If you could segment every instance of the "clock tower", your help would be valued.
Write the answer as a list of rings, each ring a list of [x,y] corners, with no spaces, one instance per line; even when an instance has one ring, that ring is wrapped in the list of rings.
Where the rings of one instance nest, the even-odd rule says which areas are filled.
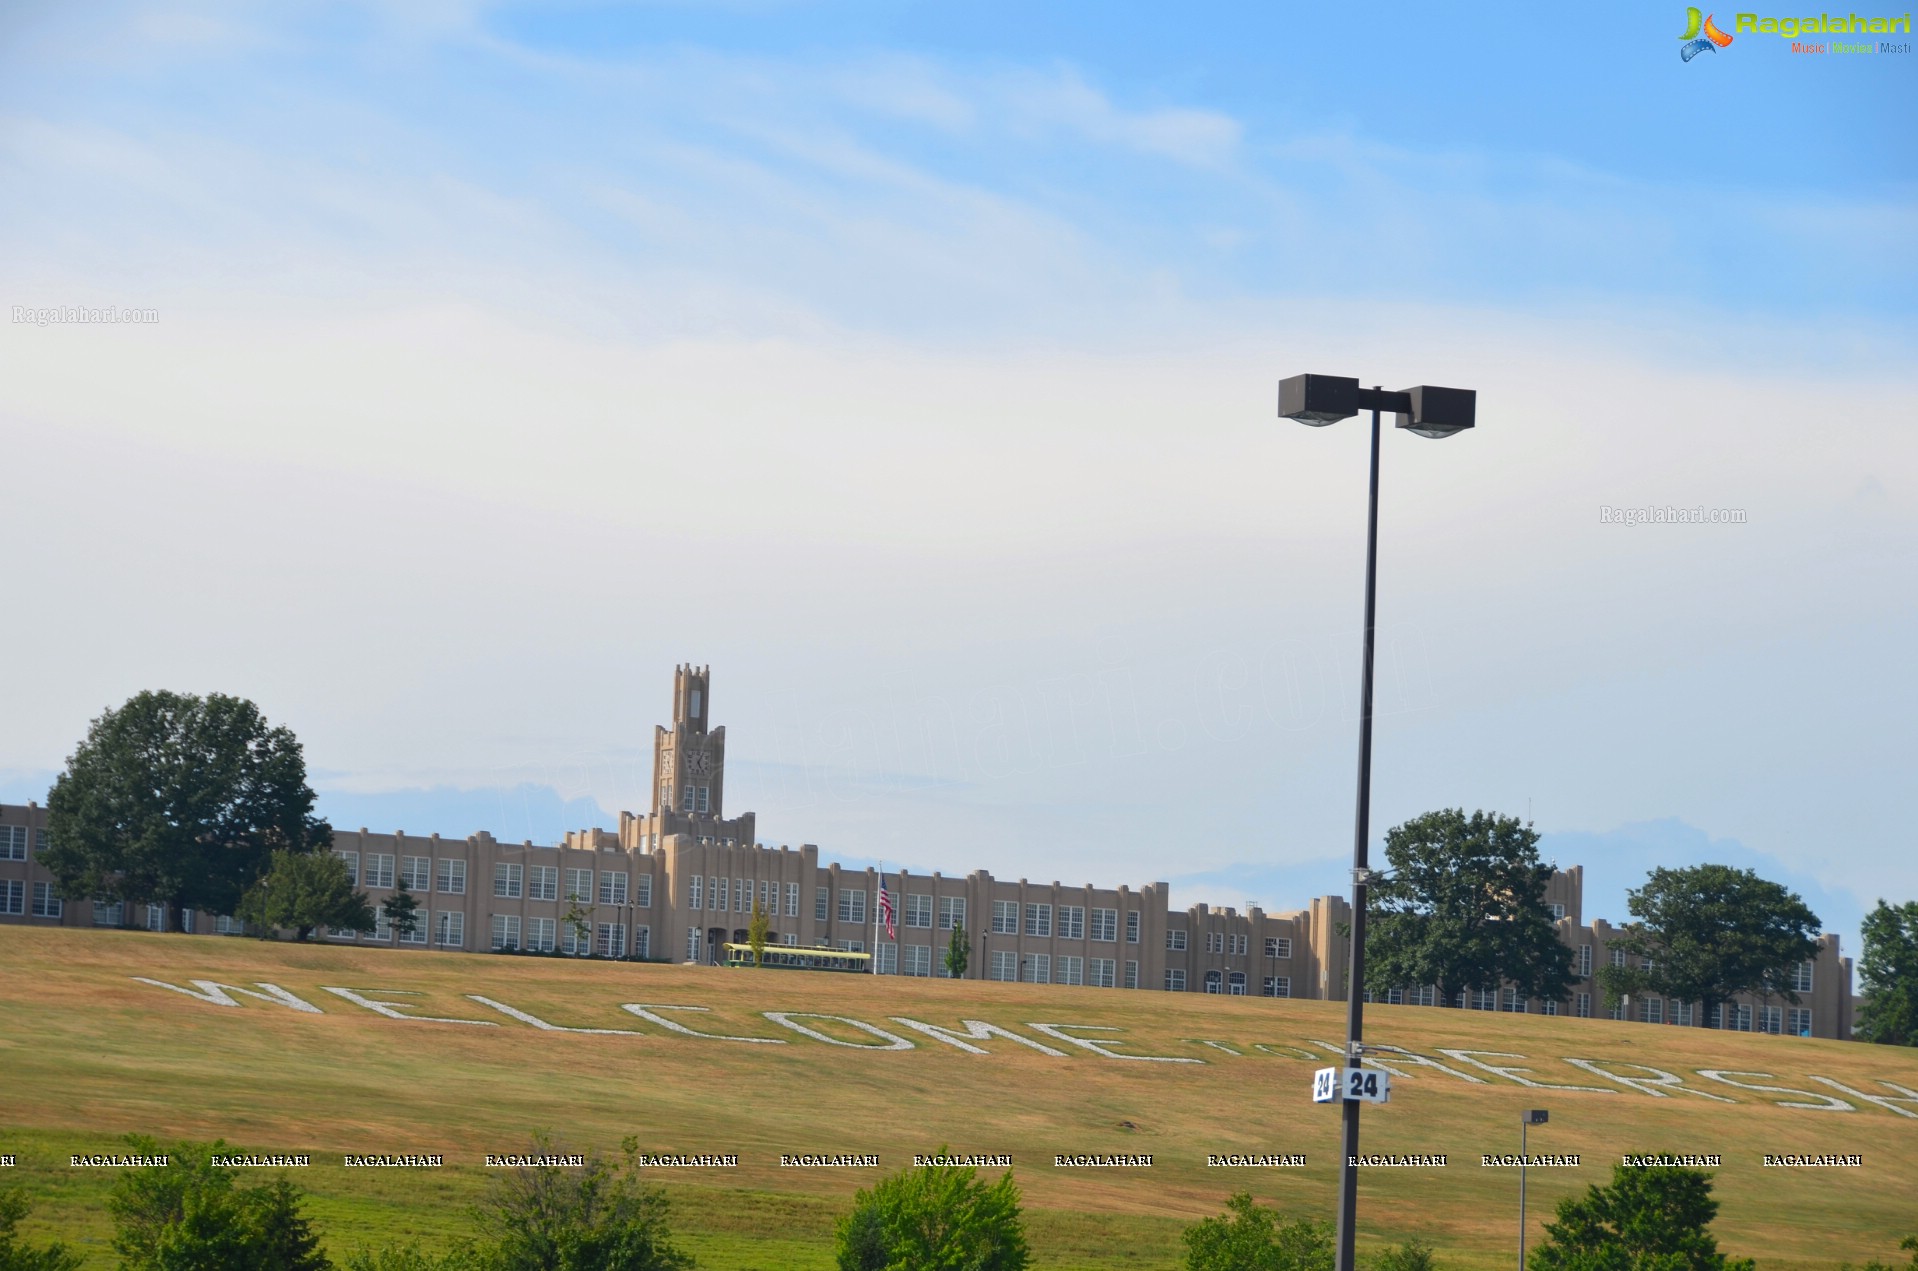
[[[662,813],[723,819],[723,799],[725,728],[709,728],[710,698],[710,667],[687,664],[675,669],[671,727],[656,727],[653,815],[656,820]]]

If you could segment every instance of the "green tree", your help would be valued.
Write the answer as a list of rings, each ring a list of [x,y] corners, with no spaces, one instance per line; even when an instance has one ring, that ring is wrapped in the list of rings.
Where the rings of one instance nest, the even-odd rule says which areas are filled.
[[[1792,968],[1816,956],[1819,920],[1796,894],[1749,871],[1708,863],[1694,867],[1652,869],[1644,886],[1628,892],[1628,909],[1638,921],[1610,946],[1642,961],[1639,966],[1602,967],[1597,979],[1611,1005],[1627,993],[1652,992],[1676,1001],[1701,1003],[1700,1026],[1709,1026],[1715,1008],[1740,992],[1777,992],[1793,1003],[1801,999],[1789,987]]]
[[[305,941],[317,926],[364,932],[374,929],[374,913],[365,893],[355,888],[345,862],[331,852],[308,853],[274,852],[269,872],[244,896],[238,915],[265,935],[278,928],[293,928],[299,941]]]
[[[1849,1262],[1840,1264],[1840,1271],[1918,1271],[1918,1234],[1906,1236],[1900,1243],[1899,1249],[1913,1252],[1911,1258],[1905,1264],[1890,1264],[1874,1258],[1855,1270]]]
[[[944,964],[950,977],[956,979],[963,979],[969,966],[970,950],[969,937],[962,924],[955,924],[943,958]]]
[[[308,852],[331,843],[330,827],[313,816],[314,792],[308,787],[300,743],[285,727],[271,727],[252,701],[220,694],[202,697],[149,690],[95,719],[48,796],[49,847],[43,858],[64,896],[167,903],[176,917],[187,907],[232,915],[246,889],[265,871],[272,851]]]
[[[1370,1260],[1371,1271],[1435,1271],[1434,1251],[1432,1247],[1414,1237],[1401,1245],[1388,1247]]]
[[[1185,1229],[1182,1237],[1187,1249],[1184,1271],[1330,1271],[1336,1261],[1332,1231],[1327,1224],[1301,1219],[1286,1224],[1278,1211],[1256,1204],[1250,1194],[1241,1192],[1228,1198],[1226,1215],[1207,1218]]]
[[[567,894],[568,908],[562,920],[573,933],[575,949],[583,955],[592,953],[591,913],[587,907],[587,898],[575,892]]]
[[[402,878],[393,895],[388,898],[381,907],[383,915],[396,934],[397,940],[404,941],[410,938],[417,930],[419,919],[418,912],[419,902],[406,886]]]
[[[1861,926],[1863,945],[1860,967],[1865,999],[1858,1018],[1858,1035],[1870,1042],[1918,1047],[1918,900],[1892,907],[1881,898]]]
[[[17,1227],[29,1211],[29,1205],[21,1191],[16,1188],[0,1189],[0,1271],[76,1271],[82,1264],[82,1257],[58,1242],[40,1248],[27,1244],[18,1236]]]
[[[331,1265],[301,1209],[302,1191],[284,1176],[256,1185],[238,1186],[235,1170],[215,1164],[213,1158],[225,1151],[225,1143],[182,1143],[164,1151],[149,1137],[127,1136],[131,1152],[143,1155],[167,1155],[168,1165],[124,1172],[117,1181],[107,1203],[116,1228],[113,1244],[125,1271],[328,1271]]]
[[[416,1242],[400,1246],[390,1246],[378,1249],[362,1249],[348,1256],[343,1265],[345,1271],[486,1271],[480,1255],[469,1246],[461,1246],[446,1254],[434,1255],[424,1252]]]
[[[753,954],[755,968],[761,966],[770,928],[769,918],[759,901],[755,898],[748,930],[748,941]]]
[[[596,1154],[588,1155],[583,1166],[531,1165],[497,1177],[489,1197],[474,1213],[484,1238],[473,1256],[484,1271],[688,1271],[696,1264],[672,1244],[668,1225],[669,1207],[663,1189],[638,1182],[637,1140],[626,1139],[624,1165],[617,1165]],[[560,1154],[548,1136],[536,1136],[529,1155],[540,1157]]]
[[[1555,871],[1537,855],[1538,834],[1517,819],[1479,811],[1468,816],[1459,808],[1426,813],[1385,833],[1389,871],[1370,885],[1368,900],[1366,987],[1381,995],[1394,987],[1436,985],[1439,1004],[1449,1007],[1463,990],[1496,990],[1508,982],[1526,997],[1562,1002],[1569,994],[1572,981],[1571,952],[1558,937],[1544,893]]]
[[[1017,1188],[1010,1171],[991,1184],[980,1179],[975,1168],[951,1164],[907,1168],[856,1194],[853,1211],[836,1225],[838,1271],[1022,1271],[1029,1263]]]
[[[1711,1176],[1704,1171],[1672,1166],[1631,1167],[1615,1164],[1609,1186],[1590,1185],[1584,1197],[1565,1197],[1558,1202],[1556,1221],[1545,1224],[1547,1239],[1530,1252],[1529,1271],[1752,1271],[1752,1260],[1730,1258],[1718,1251],[1715,1238],[1707,1230],[1720,1205],[1711,1196]]]

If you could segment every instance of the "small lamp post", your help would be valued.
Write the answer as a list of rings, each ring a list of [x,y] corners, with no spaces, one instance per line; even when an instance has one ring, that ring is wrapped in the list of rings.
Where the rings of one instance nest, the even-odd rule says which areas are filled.
[[[1521,1149],[1519,1167],[1520,1186],[1519,1191],[1519,1222],[1518,1259],[1519,1271],[1525,1271],[1526,1202],[1527,1131],[1530,1125],[1548,1123],[1549,1111],[1540,1109],[1524,1111],[1521,1118]]]

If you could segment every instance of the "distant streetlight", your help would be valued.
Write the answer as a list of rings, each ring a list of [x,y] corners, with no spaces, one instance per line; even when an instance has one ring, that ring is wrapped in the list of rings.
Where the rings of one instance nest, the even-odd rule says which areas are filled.
[[[1525,1264],[1526,1206],[1526,1178],[1527,1128],[1533,1124],[1546,1124],[1550,1113],[1546,1110],[1527,1110],[1521,1116],[1521,1149],[1519,1167],[1520,1186],[1519,1191],[1519,1224],[1518,1257],[1519,1271],[1524,1271]]]
[[[1420,386],[1397,392],[1362,388],[1357,378],[1304,374],[1280,381],[1278,415],[1312,426],[1329,425],[1368,409],[1372,412],[1360,716],[1360,752],[1352,882],[1352,913],[1348,983],[1348,1034],[1344,1065],[1354,1068],[1362,1063],[1364,952],[1367,885],[1371,877],[1368,852],[1379,471],[1380,417],[1385,410],[1396,414],[1396,426],[1427,438],[1446,438],[1475,425],[1476,390]],[[1343,1124],[1336,1271],[1355,1271],[1356,1193],[1360,1102],[1350,1096],[1342,1079]]]

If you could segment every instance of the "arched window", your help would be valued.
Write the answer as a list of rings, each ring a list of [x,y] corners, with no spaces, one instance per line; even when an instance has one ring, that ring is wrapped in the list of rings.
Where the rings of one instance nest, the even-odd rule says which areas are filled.
[[[1211,994],[1219,994],[1222,990],[1222,973],[1217,970],[1210,970],[1205,973],[1204,980],[1204,992]]]

